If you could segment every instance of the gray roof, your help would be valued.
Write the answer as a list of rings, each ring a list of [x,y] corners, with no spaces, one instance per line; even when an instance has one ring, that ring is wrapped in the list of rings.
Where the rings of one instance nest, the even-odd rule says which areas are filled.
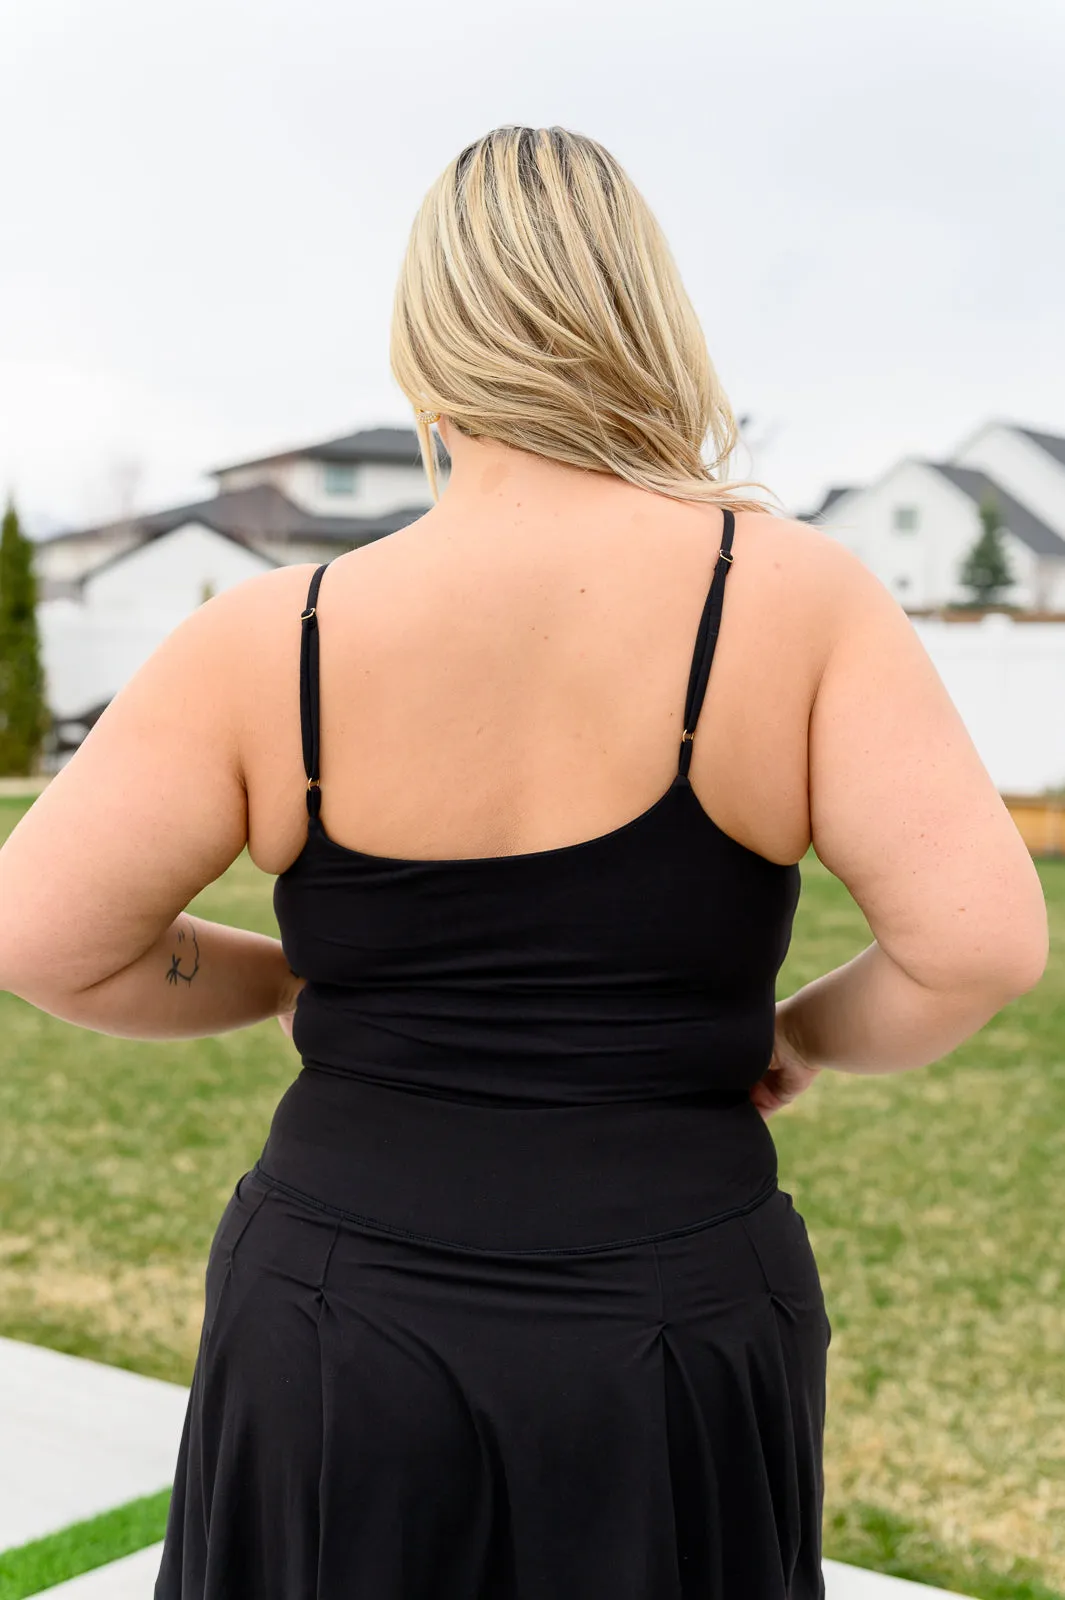
[[[231,464],[211,470],[210,477],[241,468],[300,458],[306,458],[347,464],[365,462],[420,466],[421,460],[416,431],[412,428],[375,427],[325,441]],[[447,456],[437,438],[438,459],[443,462]]]
[[[1037,554],[1065,558],[1065,540],[1030,510],[981,471],[948,463],[926,462],[925,465],[941,474],[978,504],[988,494],[995,498],[1006,530]]]
[[[1016,429],[1049,454],[1061,464],[1065,466],[1065,437],[1058,435],[1044,433],[1026,428]]]
[[[812,521],[826,513],[840,497],[850,492],[852,486],[833,486],[828,489],[821,502],[815,509],[804,514],[799,520]]]
[[[427,505],[406,507],[375,517],[318,516],[304,511],[273,485],[261,484],[242,490],[221,493],[206,500],[110,524],[57,535],[36,542],[40,545],[90,539],[106,531],[129,530],[136,534],[138,546],[194,521],[236,541],[253,547],[265,540],[286,540],[296,542],[330,542],[348,545],[365,544],[401,528],[426,513]]]

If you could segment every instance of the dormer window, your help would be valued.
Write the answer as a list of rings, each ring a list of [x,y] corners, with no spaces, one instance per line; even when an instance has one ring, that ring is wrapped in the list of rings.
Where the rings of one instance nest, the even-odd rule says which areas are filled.
[[[356,485],[356,470],[354,464],[346,463],[325,462],[323,474],[323,485],[325,493],[330,496],[349,497],[354,494]]]
[[[896,532],[909,533],[917,531],[918,525],[918,508],[913,505],[898,505],[894,508],[893,517],[893,527]]]

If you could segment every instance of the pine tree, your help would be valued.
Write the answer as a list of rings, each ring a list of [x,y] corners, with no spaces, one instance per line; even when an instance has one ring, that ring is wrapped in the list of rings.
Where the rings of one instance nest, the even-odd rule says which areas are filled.
[[[37,588],[31,541],[23,535],[13,503],[9,502],[0,531],[0,776],[28,776],[38,769],[42,746],[51,721],[47,705],[36,612]]]
[[[981,500],[979,510],[981,533],[963,563],[959,575],[961,584],[972,593],[975,606],[992,604],[999,593],[1013,586],[1015,579],[1002,535],[1004,528],[996,497],[989,491]]]

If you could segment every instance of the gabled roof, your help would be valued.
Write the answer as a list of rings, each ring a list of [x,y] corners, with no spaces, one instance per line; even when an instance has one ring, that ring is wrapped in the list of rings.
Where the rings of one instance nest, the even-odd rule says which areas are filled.
[[[421,460],[416,431],[412,428],[375,427],[329,440],[231,464],[211,470],[210,476],[216,476],[239,469],[302,458],[349,464],[365,462],[420,466]],[[447,457],[437,437],[438,458],[442,463]]]
[[[264,540],[329,541],[354,545],[366,543],[403,527],[425,513],[424,505],[403,508],[375,517],[318,516],[303,510],[271,484],[260,484],[241,490],[221,493],[206,500],[97,527],[56,535],[36,543],[40,545],[89,539],[109,531],[130,531],[135,535],[135,548],[194,521],[252,548]]]
[[[139,524],[130,524],[137,535],[134,542],[105,557],[81,573],[74,582],[75,592],[81,593],[83,585],[109,569],[131,558],[156,540],[192,523],[208,527],[221,537],[228,539],[253,555],[262,562],[264,569],[282,565],[258,549],[252,539],[234,527],[225,527],[219,519],[211,523],[206,516],[198,514],[199,507],[185,508],[188,514],[160,513],[152,521],[157,524],[148,529],[145,524],[150,519],[142,519]]]
[[[939,473],[970,497],[977,505],[986,496],[993,496],[997,502],[1003,523],[1008,531],[1037,554],[1065,558],[1065,540],[1030,510],[981,471],[948,463],[936,462],[923,462],[925,466]]]
[[[1020,427],[1015,430],[1023,435],[1049,454],[1062,465],[1065,465],[1065,437],[1058,435],[1039,432],[1031,429]]]
[[[804,514],[800,520],[812,521],[823,515],[844,495],[850,492],[852,486],[833,486],[828,489],[821,502],[814,510]]]

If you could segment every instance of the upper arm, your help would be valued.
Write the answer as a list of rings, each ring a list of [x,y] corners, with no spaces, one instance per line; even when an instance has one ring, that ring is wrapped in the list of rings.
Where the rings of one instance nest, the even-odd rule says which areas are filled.
[[[1043,972],[1047,954],[1047,912],[1036,868],[957,711],[909,619],[891,595],[857,559],[840,548],[832,562],[831,643],[811,713],[809,754],[812,841],[818,857],[849,888],[882,948],[914,979],[936,989],[987,983],[1016,993],[1032,986]]]
[[[247,805],[239,755],[236,654],[252,579],[206,602],[175,628],[111,702],[68,763],[54,777],[11,834],[0,853],[0,986],[17,987],[20,978],[60,993],[82,989],[113,975],[145,952],[202,888],[219,877],[240,853],[247,839]]]

